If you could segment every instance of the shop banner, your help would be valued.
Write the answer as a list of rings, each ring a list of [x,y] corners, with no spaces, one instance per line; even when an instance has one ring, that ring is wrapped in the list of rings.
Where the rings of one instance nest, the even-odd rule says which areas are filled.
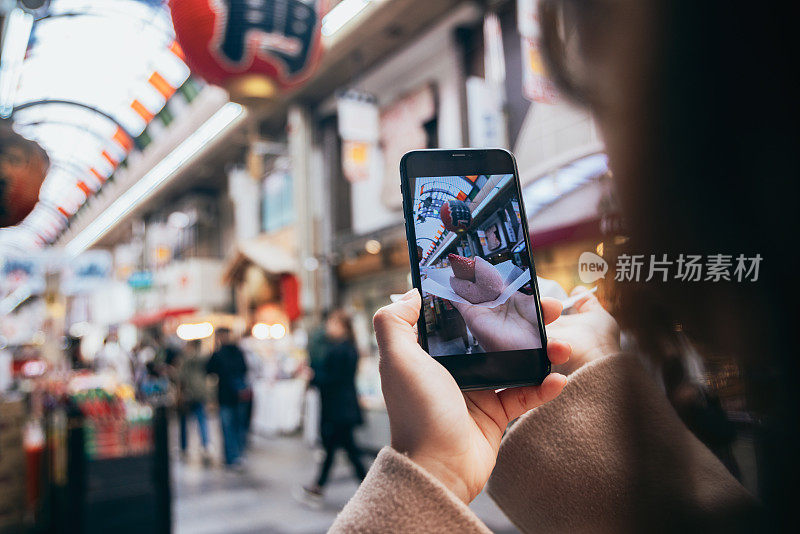
[[[518,30],[521,36],[533,39],[539,39],[538,0],[517,0],[517,12]]]
[[[558,102],[558,97],[554,86],[546,74],[543,62],[540,45],[540,29],[538,17],[538,0],[518,0],[517,5],[518,29],[521,36],[521,51],[523,74],[523,94],[526,99],[539,103],[554,104]]]
[[[374,143],[378,141],[380,132],[379,125],[379,114],[376,97],[368,93],[350,90],[340,94],[337,99],[338,131],[342,139]]]
[[[62,274],[61,291],[66,295],[73,295],[83,293],[90,293],[102,286],[109,281],[113,270],[113,258],[110,252],[103,250],[89,250],[74,258],[65,268]]]
[[[500,92],[492,90],[491,85],[482,78],[475,76],[470,76],[466,82],[467,106],[469,137],[469,146],[476,148],[507,148],[506,121]]]
[[[342,143],[342,167],[345,178],[352,183],[369,180],[371,158],[374,150],[374,145],[366,142],[344,140]]]
[[[371,94],[350,90],[339,95],[337,102],[338,128],[339,134],[342,140],[342,167],[345,178],[352,183],[368,180],[380,133],[379,114],[376,98]]]
[[[425,124],[432,120],[437,115],[436,98],[436,93],[432,85],[425,85],[415,91],[399,99],[382,110],[380,117],[381,145],[383,149],[384,171],[381,198],[383,204],[388,208],[398,210],[402,208],[402,198],[397,192],[399,177],[398,164],[404,154],[411,150],[427,148],[428,137],[425,128]]]
[[[43,292],[45,287],[45,263],[41,255],[33,254],[33,255],[13,257],[7,257],[0,260],[0,301],[4,297],[10,294],[22,286],[26,286],[31,294],[39,294]]]

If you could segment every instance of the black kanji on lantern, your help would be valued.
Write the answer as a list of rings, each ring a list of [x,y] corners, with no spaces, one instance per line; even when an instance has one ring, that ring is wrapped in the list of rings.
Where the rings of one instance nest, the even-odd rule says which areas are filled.
[[[260,33],[259,48],[267,51],[281,60],[289,73],[294,74],[302,70],[307,63],[314,37],[314,33],[317,22],[317,14],[313,6],[301,0],[222,0],[227,9],[223,40],[220,45],[220,51],[231,63],[240,64],[245,60],[248,33],[255,32]]]

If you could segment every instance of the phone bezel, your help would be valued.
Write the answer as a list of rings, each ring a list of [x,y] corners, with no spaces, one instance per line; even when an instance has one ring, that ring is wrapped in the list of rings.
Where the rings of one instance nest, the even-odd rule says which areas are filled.
[[[461,389],[495,389],[516,386],[540,384],[550,371],[550,364],[547,354],[547,338],[541,310],[540,296],[531,249],[531,243],[518,172],[515,159],[509,151],[502,149],[430,149],[407,152],[402,158],[400,164],[402,198],[413,286],[421,291],[421,281],[416,246],[416,234],[413,222],[413,198],[412,181],[418,177],[437,176],[452,176],[470,174],[513,174],[520,208],[520,214],[532,277],[532,285],[539,318],[539,326],[542,348],[536,349],[458,355],[432,356],[452,374]],[[425,321],[418,321],[419,343],[428,352],[427,335]],[[424,310],[420,309],[420,318],[423,318]]]

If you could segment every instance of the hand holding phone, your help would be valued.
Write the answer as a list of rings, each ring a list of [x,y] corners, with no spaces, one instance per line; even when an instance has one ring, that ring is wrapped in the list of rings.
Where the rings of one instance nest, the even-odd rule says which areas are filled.
[[[550,373],[540,385],[510,388],[498,392],[487,390],[462,392],[454,377],[419,345],[414,327],[419,319],[421,300],[416,289],[376,313],[374,323],[380,354],[381,385],[390,421],[392,447],[410,458],[440,481],[467,504],[482,490],[494,467],[502,436],[509,422],[531,409],[555,398],[565,386],[566,376]],[[549,361],[556,365],[566,363],[570,354],[570,345],[552,340],[548,345]],[[562,307],[556,299],[542,299],[542,316],[545,323],[553,322],[559,315]]]

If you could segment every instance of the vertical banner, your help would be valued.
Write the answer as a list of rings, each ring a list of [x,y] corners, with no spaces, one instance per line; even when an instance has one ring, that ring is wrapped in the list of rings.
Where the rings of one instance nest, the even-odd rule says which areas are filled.
[[[381,198],[383,204],[390,209],[398,210],[402,208],[402,198],[397,192],[398,174],[398,163],[406,151],[428,148],[428,133],[425,127],[437,114],[436,92],[432,84],[423,86],[400,98],[380,111],[380,139],[383,151],[384,168]]]
[[[370,94],[354,91],[348,91],[341,94],[337,101],[338,129],[342,142],[342,167],[345,178],[352,183],[368,180],[372,161],[375,156],[375,146],[379,138],[380,131],[379,124],[379,114],[376,98]]]
[[[507,148],[507,134],[506,123],[502,100],[498,91],[492,90],[492,86],[484,79],[476,76],[470,76],[466,82],[468,130],[469,134],[469,146],[476,148]]]
[[[538,18],[538,0],[517,0],[517,7],[518,29],[521,36],[521,51],[523,74],[523,94],[528,100],[539,103],[554,104],[558,102],[558,97],[554,86],[547,76],[544,67],[540,46],[540,30]]]

